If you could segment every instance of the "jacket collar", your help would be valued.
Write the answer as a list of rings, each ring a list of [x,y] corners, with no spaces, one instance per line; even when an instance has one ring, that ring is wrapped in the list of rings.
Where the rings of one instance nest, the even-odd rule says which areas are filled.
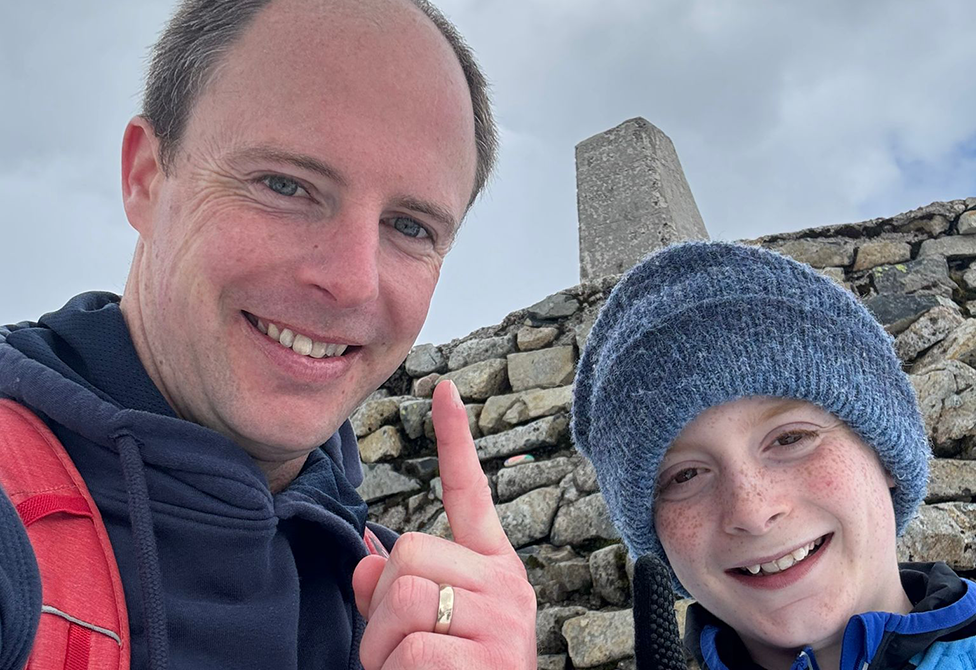
[[[849,621],[844,634],[841,659],[841,670],[860,670],[865,667],[874,668],[899,667],[936,641],[976,635],[976,583],[959,578],[945,563],[920,564],[910,563],[901,565],[901,582],[914,607],[908,615],[877,612],[856,615]],[[753,662],[741,640],[734,630],[698,604],[693,604],[688,611],[684,641],[702,667],[711,670],[764,670]],[[808,648],[800,653],[791,670],[819,670],[812,650]]]

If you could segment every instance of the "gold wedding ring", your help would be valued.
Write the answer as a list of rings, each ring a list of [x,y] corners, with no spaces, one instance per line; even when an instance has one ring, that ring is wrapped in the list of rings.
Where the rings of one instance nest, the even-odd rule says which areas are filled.
[[[454,603],[454,591],[453,587],[447,584],[439,584],[439,601],[436,621],[433,632],[440,634],[448,634],[449,632],[453,615]]]

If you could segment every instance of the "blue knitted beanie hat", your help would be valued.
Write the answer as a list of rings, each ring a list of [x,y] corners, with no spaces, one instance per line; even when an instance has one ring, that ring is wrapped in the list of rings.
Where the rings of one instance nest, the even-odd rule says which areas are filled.
[[[852,294],[802,263],[762,248],[719,242],[694,242],[675,245],[653,254],[626,274],[613,290],[588,336],[575,379],[572,431],[576,447],[593,462],[612,518],[633,558],[652,552],[668,563],[653,525],[656,479],[663,455],[685,426],[707,408],[748,396],[772,396],[809,401],[841,419],[874,449],[895,483],[892,495],[898,535],[902,533],[926,494],[929,446],[914,391],[893,350],[891,337]]]

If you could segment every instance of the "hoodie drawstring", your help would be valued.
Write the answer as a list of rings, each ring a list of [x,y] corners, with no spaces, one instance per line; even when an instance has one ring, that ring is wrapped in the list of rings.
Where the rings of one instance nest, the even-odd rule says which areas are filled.
[[[168,666],[168,636],[158,551],[154,532],[145,472],[138,441],[129,432],[113,436],[119,451],[125,486],[128,498],[128,507],[135,545],[137,567],[142,594],[143,622],[146,631],[148,652],[148,666],[150,670],[166,670]]]

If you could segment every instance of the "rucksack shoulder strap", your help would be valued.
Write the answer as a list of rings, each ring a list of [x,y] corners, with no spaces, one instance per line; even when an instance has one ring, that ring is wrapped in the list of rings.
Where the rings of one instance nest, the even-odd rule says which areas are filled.
[[[102,668],[128,669],[130,652],[127,610],[121,580],[113,551],[101,517],[84,481],[61,444],[47,426],[25,407],[10,400],[0,398],[0,484],[20,515],[32,544],[42,580],[42,615],[27,668],[31,670]]]

